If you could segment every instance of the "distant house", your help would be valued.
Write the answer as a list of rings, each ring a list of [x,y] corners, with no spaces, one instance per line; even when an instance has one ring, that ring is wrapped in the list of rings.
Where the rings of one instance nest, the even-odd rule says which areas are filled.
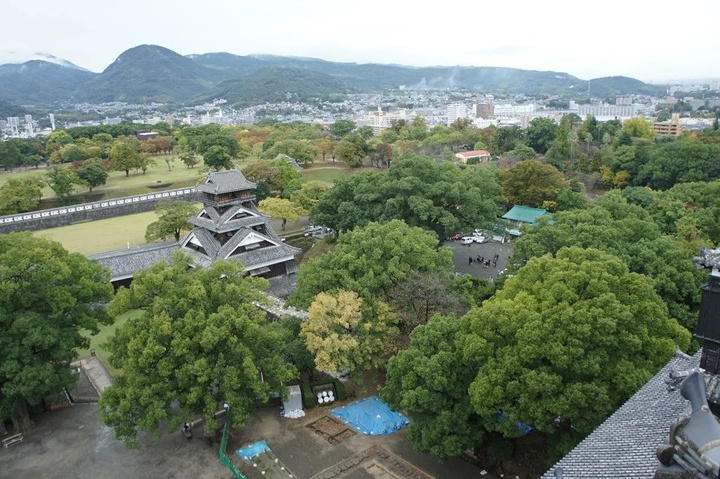
[[[138,140],[143,141],[157,138],[159,135],[159,133],[154,131],[149,131],[143,130],[138,132],[137,131],[136,136]]]
[[[543,209],[516,205],[507,212],[502,218],[512,223],[513,228],[507,230],[509,234],[516,236],[520,236],[520,226],[523,224],[530,224],[532,225],[537,223],[537,219],[543,216],[552,216],[552,214]]]
[[[487,162],[490,158],[490,153],[485,150],[475,150],[471,151],[461,152],[454,154],[458,162],[463,164],[467,164]],[[476,161],[468,161],[472,159],[476,159]]]

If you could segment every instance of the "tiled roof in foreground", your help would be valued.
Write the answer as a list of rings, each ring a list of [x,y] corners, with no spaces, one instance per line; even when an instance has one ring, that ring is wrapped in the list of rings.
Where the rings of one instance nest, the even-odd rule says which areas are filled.
[[[673,357],[665,367],[659,372],[622,406],[560,461],[542,476],[542,479],[555,479],[554,472],[557,467],[563,467],[563,479],[652,479],[659,464],[655,454],[658,445],[667,443],[671,423],[676,422],[679,416],[688,410],[689,402],[681,397],[679,390],[668,392],[665,381],[671,370],[680,371],[697,367],[699,363],[700,351],[691,358]]]
[[[131,277],[141,270],[146,268],[159,261],[165,261],[170,264],[170,256],[173,251],[179,249],[180,245],[174,241],[168,241],[160,243],[154,243],[137,247],[89,255],[88,258],[97,260],[104,266],[110,269],[112,278],[114,280]]]

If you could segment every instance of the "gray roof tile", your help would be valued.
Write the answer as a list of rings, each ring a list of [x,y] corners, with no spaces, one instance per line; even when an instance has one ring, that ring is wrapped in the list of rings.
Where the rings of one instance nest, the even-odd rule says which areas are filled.
[[[116,279],[133,276],[141,270],[146,268],[159,261],[163,261],[170,262],[170,256],[172,252],[180,248],[180,244],[170,240],[169,242],[157,243],[136,247],[89,255],[88,258],[97,260],[104,266],[110,269],[112,278]]]
[[[543,475],[541,479],[555,479],[554,472],[560,465],[563,469],[563,479],[620,479],[641,478],[652,479],[659,464],[655,452],[658,446],[667,442],[671,423],[677,421],[678,417],[688,409],[688,402],[681,397],[679,391],[668,392],[665,381],[671,370],[686,370],[698,366],[700,356],[699,352],[689,359],[674,357],[647,383],[612,415],[562,459]]]
[[[203,192],[214,194],[221,194],[256,188],[256,184],[249,181],[242,174],[238,169],[218,172],[210,172],[206,181],[198,188]]]

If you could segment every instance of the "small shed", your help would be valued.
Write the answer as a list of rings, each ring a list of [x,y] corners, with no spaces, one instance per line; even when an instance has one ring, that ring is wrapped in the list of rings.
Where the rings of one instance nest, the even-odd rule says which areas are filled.
[[[288,386],[288,396],[283,401],[283,407],[286,414],[291,411],[302,410],[303,408],[302,401],[302,397],[301,390],[299,385]]]

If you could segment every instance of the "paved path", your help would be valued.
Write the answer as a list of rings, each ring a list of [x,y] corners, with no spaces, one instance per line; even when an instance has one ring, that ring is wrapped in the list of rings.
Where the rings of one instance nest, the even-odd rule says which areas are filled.
[[[97,356],[89,356],[80,360],[81,367],[82,367],[100,397],[105,390],[112,385],[112,377],[100,360]]]

